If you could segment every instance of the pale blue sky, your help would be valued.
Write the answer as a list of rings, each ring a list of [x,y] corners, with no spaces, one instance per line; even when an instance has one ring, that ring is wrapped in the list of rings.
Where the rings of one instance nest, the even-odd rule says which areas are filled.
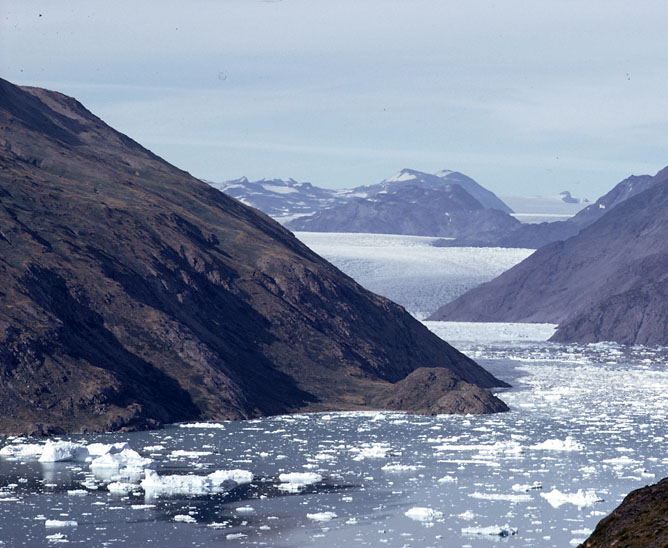
[[[500,195],[549,194],[568,189],[576,195],[595,199],[630,174],[653,173],[668,164],[668,2],[624,0],[553,1],[343,0],[328,2],[316,0],[122,1],[57,1],[3,0],[0,4],[0,74],[14,83],[44,86],[73,95],[104,120],[195,176],[218,181],[240,177],[291,177],[327,187],[347,187],[378,182],[404,167],[433,172],[443,168],[464,172]]]

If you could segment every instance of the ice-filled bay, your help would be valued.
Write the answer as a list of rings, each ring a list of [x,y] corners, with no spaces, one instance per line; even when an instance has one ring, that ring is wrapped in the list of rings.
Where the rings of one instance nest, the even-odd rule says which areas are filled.
[[[668,349],[598,345],[567,345],[545,342],[555,330],[553,325],[492,324],[426,322],[427,326],[513,386],[499,394],[512,407],[509,413],[486,416],[419,416],[380,412],[281,416],[250,421],[174,425],[159,431],[63,437],[60,441],[10,438],[0,443],[0,546],[49,546],[60,543],[83,546],[266,546],[279,547],[386,546],[487,548],[501,544],[521,548],[575,546],[631,491],[668,475],[668,443],[667,432]],[[432,248],[428,238],[368,235],[300,236],[317,250],[318,239],[341,260],[338,265],[369,288],[396,299],[419,317],[437,304],[520,260],[531,251]]]
[[[519,326],[428,323],[438,333],[459,333],[458,346],[514,387],[500,394],[513,411],[491,416],[414,416],[397,413],[338,413],[285,416],[240,422],[172,426],[161,431],[69,437],[65,440],[82,445],[101,443],[91,453],[120,454],[123,441],[143,458],[131,461],[143,470],[102,469],[84,461],[42,462],[34,439],[7,439],[0,463],[0,537],[8,546],[40,546],[63,541],[84,546],[158,545],[168,547],[187,546],[444,546],[488,547],[500,542],[517,547],[575,546],[629,491],[668,476],[668,440],[665,436],[668,383],[667,350],[609,345],[565,345],[540,341],[549,331],[530,326],[522,338]],[[504,334],[516,337],[510,341],[494,340]]]

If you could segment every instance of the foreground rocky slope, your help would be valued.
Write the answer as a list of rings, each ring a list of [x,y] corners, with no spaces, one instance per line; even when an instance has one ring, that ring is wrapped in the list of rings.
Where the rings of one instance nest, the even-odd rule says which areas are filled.
[[[456,379],[452,390],[461,390],[464,401],[474,392],[471,405],[452,405],[450,411],[477,410],[482,397],[487,412],[504,406],[486,391],[472,392],[468,383],[487,388],[504,384],[435,336],[400,307],[365,290],[301,244],[277,223],[170,165],[125,136],[107,126],[75,100],[58,93],[35,88],[21,88],[0,80],[0,408],[2,433],[137,429],[188,419],[234,419],[295,411],[374,408],[374,398],[421,367],[447,368]]]
[[[489,283],[480,286],[441,308],[431,318],[452,320],[548,322],[561,324],[553,340],[589,342],[608,340],[632,344],[668,344],[668,330],[666,326],[668,286],[668,251],[664,248],[668,235],[668,168],[654,176],[648,189],[625,200],[576,236],[564,241],[552,243],[540,249],[527,259]]]
[[[665,548],[668,544],[668,477],[656,484],[633,491],[624,500],[621,505],[599,523],[590,538],[578,548],[608,548],[612,547],[627,548]]]

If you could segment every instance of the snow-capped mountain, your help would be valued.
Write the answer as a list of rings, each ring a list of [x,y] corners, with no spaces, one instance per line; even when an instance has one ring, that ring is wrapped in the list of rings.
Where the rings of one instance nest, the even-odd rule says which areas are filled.
[[[499,233],[508,233],[520,226],[520,222],[505,212],[485,207],[458,184],[442,184],[438,187],[414,186],[408,182],[394,180],[385,190],[380,190],[366,198],[356,197],[347,202],[319,212],[311,216],[298,218],[286,223],[286,227],[295,231],[330,232],[348,232],[439,236],[451,238],[476,237],[491,237]],[[407,184],[396,188],[392,183]]]
[[[435,174],[431,174],[409,169],[404,169],[394,175],[376,184],[346,189],[333,190],[316,186],[308,182],[299,182],[293,179],[263,179],[256,181],[250,181],[245,177],[220,183],[206,181],[216,188],[252,207],[259,209],[282,223],[286,223],[300,217],[309,216],[321,211],[346,204],[352,200],[367,199],[382,193],[393,193],[400,199],[402,191],[415,187],[431,190],[438,190],[450,185],[458,185],[485,208],[511,213],[511,209],[493,193],[465,175],[455,171],[443,170]]]
[[[469,177],[456,171],[442,170],[434,174],[430,174],[410,169],[403,169],[393,176],[373,185],[359,187],[354,190],[357,194],[369,196],[384,192],[398,191],[408,186],[430,189],[437,189],[442,188],[444,184],[458,185],[476,199],[484,208],[495,209],[511,214],[513,210],[494,194]]]
[[[286,180],[278,179],[263,179],[251,182],[246,177],[219,183],[207,181],[209,184],[244,203],[258,209],[282,222],[301,216],[310,215],[316,212],[346,202],[347,198],[341,191],[317,187],[308,182],[299,182],[291,178]]]

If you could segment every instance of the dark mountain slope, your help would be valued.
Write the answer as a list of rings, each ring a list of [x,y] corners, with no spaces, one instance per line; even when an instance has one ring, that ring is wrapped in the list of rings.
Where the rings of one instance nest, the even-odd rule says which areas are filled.
[[[616,206],[631,197],[650,188],[656,180],[647,174],[639,176],[631,176],[617,184],[612,190],[600,198],[593,204],[588,206],[566,221],[547,222],[531,224],[521,224],[511,231],[502,231],[460,238],[455,241],[439,241],[434,244],[442,247],[463,246],[484,246],[537,249],[555,241],[565,240],[576,235],[582,230],[600,218]]]
[[[319,212],[309,217],[301,217],[285,224],[287,228],[299,231],[332,232],[360,232],[453,237],[481,236],[487,233],[508,232],[521,224],[508,214],[498,210],[485,208],[472,196],[459,185],[442,183],[439,188],[426,188],[414,186],[409,182],[402,182],[400,188],[377,193],[367,198],[354,198],[345,203]]]
[[[366,291],[299,242],[275,222],[170,165],[105,124],[75,100],[53,91],[17,87],[0,79],[0,409],[3,432],[39,432],[143,428],[186,419],[233,419],[302,410],[368,408],[385,389],[421,367],[447,367],[470,393],[467,382],[488,388],[502,383],[431,333],[398,306]],[[488,410],[503,409],[503,404],[475,385],[471,410],[482,396]]]
[[[432,318],[486,321],[510,321],[553,322],[562,324],[554,340],[577,340],[581,341],[614,340],[630,343],[666,344],[665,327],[665,273],[668,269],[668,252],[664,249],[668,236],[668,168],[656,174],[649,189],[625,200],[575,237],[543,247],[527,259],[491,282],[478,287],[437,311]]]
[[[606,548],[610,547],[639,548],[665,548],[668,544],[668,477],[656,484],[632,491],[624,500],[621,505],[605,518],[601,520],[592,534],[580,548]]]

